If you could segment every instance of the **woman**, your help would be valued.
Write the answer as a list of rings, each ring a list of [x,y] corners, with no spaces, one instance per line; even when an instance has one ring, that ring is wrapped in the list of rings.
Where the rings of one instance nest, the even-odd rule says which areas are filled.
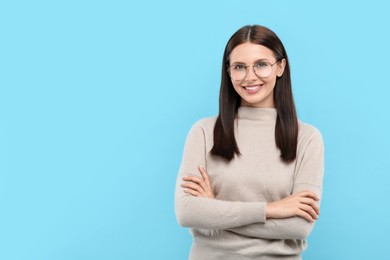
[[[175,199],[176,216],[180,225],[190,228],[194,239],[189,259],[203,260],[214,259],[301,259],[301,254],[307,246],[306,240],[319,216],[319,202],[322,191],[323,166],[324,156],[322,136],[317,129],[298,120],[292,94],[289,63],[285,48],[275,33],[264,27],[255,25],[242,27],[228,41],[223,58],[219,113],[217,117],[204,118],[195,123],[188,134],[176,186]]]

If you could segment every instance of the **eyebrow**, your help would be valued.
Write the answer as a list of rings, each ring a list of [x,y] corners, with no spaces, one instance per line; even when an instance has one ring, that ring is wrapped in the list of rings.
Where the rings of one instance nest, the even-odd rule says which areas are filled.
[[[261,58],[263,59],[259,59],[254,62],[254,64],[260,62],[264,61],[271,62],[270,60],[266,58]],[[235,61],[237,62],[233,62],[232,64],[247,64],[245,62]]]

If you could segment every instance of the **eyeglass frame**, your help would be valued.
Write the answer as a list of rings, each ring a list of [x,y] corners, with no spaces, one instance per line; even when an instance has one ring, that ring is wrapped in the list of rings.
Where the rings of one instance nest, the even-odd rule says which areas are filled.
[[[276,60],[272,65],[271,63],[267,61],[263,61],[264,63],[268,63],[271,67],[271,71],[270,75],[266,76],[267,77],[262,77],[258,76],[254,68],[254,66],[256,63],[255,61],[255,63],[251,65],[243,65],[246,69],[246,73],[244,77],[241,79],[235,81],[241,81],[245,79],[247,77],[248,73],[248,68],[251,67],[252,67],[253,71],[256,76],[256,77],[261,78],[265,78],[269,77],[272,73],[273,66],[277,63],[281,61],[283,59],[278,59],[280,60]],[[230,68],[237,65],[237,64],[233,65],[229,65],[227,70],[229,75],[232,80],[236,80],[234,79],[232,79],[231,75]],[[257,62],[259,62],[258,60]]]

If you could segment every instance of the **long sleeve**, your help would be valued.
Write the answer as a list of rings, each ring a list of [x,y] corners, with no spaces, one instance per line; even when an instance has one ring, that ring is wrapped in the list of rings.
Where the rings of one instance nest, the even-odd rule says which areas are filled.
[[[250,237],[255,237],[265,239],[306,239],[309,235],[314,225],[315,224],[311,223],[300,217],[290,217],[292,218],[278,219],[267,219],[265,223],[256,223],[239,227],[233,228],[228,230],[238,234],[243,235]]]
[[[175,198],[175,210],[177,219],[180,225],[193,228],[204,229],[226,229],[256,223],[265,223],[265,202],[255,202],[225,201],[200,197],[195,197],[184,192],[181,186],[182,178],[187,175],[195,175],[200,176],[198,169],[198,165],[204,165],[207,171],[206,156],[206,141],[204,129],[200,120],[193,125],[187,137],[184,149],[183,156],[176,183]]]
[[[321,135],[315,128],[309,128],[313,130],[307,139],[303,140],[304,143],[301,148],[297,156],[294,185],[291,195],[292,194],[305,190],[309,190],[321,197],[322,193],[322,182],[324,171],[324,147]],[[280,219],[267,219],[265,223],[256,223],[234,228],[228,230],[246,236],[270,239],[305,239],[309,236],[315,223],[311,223],[300,217],[290,217],[292,218]]]

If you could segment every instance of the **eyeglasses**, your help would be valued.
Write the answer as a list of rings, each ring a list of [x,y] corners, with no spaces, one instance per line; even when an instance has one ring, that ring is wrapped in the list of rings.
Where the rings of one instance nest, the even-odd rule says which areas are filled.
[[[268,62],[264,61],[259,61],[254,64],[251,66],[243,64],[239,64],[239,63],[229,66],[227,70],[232,80],[241,80],[245,79],[248,73],[248,68],[251,67],[253,68],[253,71],[256,76],[261,78],[265,78],[270,76],[272,72],[273,67],[278,61],[278,60],[272,64]]]

